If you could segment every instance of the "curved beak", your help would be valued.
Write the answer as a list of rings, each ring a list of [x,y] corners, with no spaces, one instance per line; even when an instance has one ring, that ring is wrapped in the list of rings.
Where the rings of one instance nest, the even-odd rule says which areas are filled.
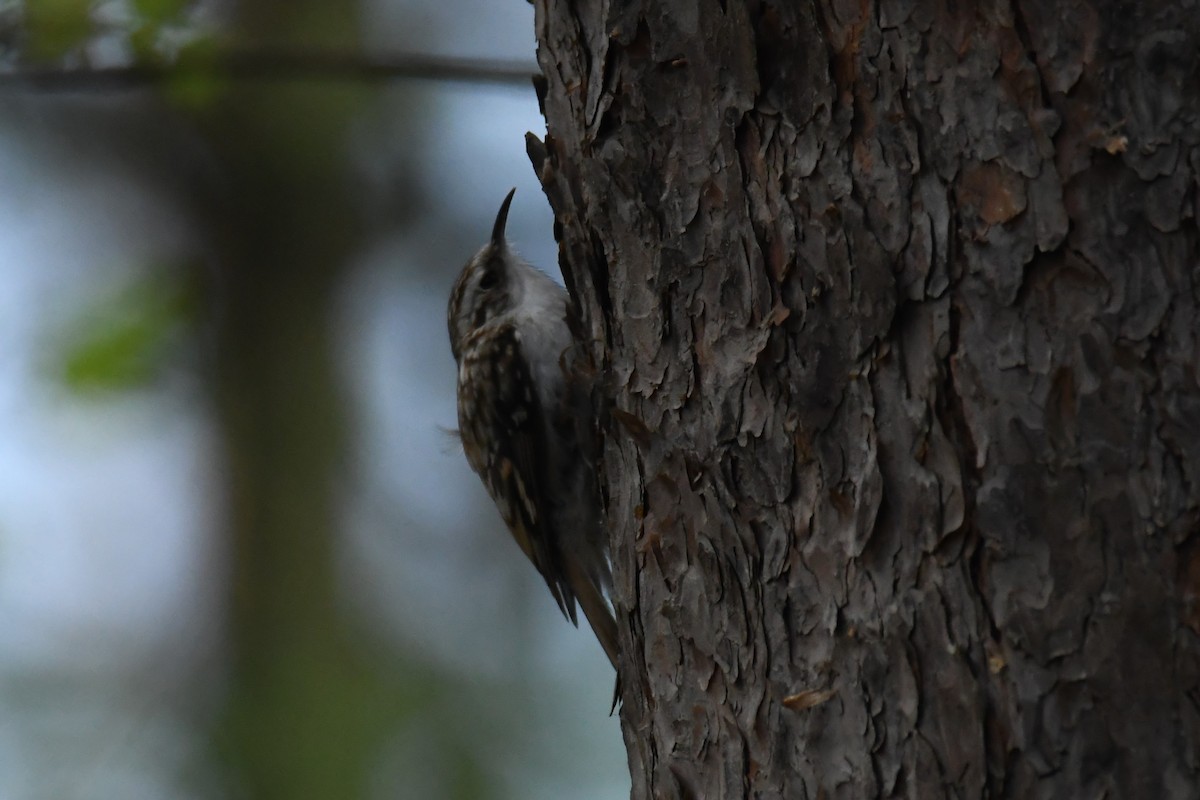
[[[493,245],[500,245],[504,243],[505,239],[505,229],[509,210],[511,202],[516,190],[515,186],[506,196],[499,210],[494,224],[491,241]]]

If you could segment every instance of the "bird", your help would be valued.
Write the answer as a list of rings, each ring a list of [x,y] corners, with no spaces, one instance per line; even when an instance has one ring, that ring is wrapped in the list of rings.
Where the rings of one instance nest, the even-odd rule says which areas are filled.
[[[603,521],[594,458],[592,395],[588,370],[578,367],[580,347],[575,339],[567,290],[517,255],[504,234],[515,188],[506,195],[496,216],[490,240],[469,259],[454,282],[448,305],[448,335],[457,367],[457,409],[459,437],[470,468],[479,476],[513,538],[541,575],[564,616],[577,627],[579,606],[614,668],[618,669],[618,627],[609,600],[613,591],[609,541]]]

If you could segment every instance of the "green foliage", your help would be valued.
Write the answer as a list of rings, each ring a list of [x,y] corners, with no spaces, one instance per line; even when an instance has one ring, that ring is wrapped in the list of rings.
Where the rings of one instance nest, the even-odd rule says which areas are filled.
[[[74,48],[82,44],[93,30],[90,15],[90,0],[27,0],[25,11],[26,26],[28,35],[28,56],[35,60],[52,60],[61,57]]]
[[[67,325],[61,362],[61,379],[69,389],[80,394],[125,390],[147,385],[159,375],[172,349],[171,345],[184,322],[190,317],[188,295],[179,287],[159,278],[140,281],[111,297],[102,298]]]
[[[165,97],[178,108],[200,112],[212,104],[227,90],[229,82],[215,70],[206,68],[215,64],[219,58],[219,46],[215,37],[205,36],[190,41],[180,52],[177,60],[178,68],[163,87]]]
[[[137,20],[129,33],[129,41],[139,62],[151,62],[160,60],[161,53],[158,48],[162,31],[166,27],[178,22],[187,3],[182,0],[132,0]]]
[[[160,24],[176,17],[187,4],[181,0],[133,0],[133,7],[141,18],[147,22]]]

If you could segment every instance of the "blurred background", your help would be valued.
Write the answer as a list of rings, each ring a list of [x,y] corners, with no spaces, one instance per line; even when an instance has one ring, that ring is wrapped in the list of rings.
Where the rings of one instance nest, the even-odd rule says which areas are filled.
[[[198,69],[165,79],[30,81],[28,74],[222,61],[225,52],[347,53],[384,64],[407,52],[534,64],[533,11],[523,0],[279,0],[193,3],[180,0],[0,0],[0,800],[201,798],[627,798],[629,781],[618,721],[608,715],[613,673],[591,633],[571,628],[513,542],[453,439],[455,373],[444,322],[447,292],[462,263],[486,238],[504,192],[518,186],[508,232],[525,256],[558,277],[551,215],[525,155],[524,132],[545,130],[528,82],[382,80],[293,69],[258,77]]]

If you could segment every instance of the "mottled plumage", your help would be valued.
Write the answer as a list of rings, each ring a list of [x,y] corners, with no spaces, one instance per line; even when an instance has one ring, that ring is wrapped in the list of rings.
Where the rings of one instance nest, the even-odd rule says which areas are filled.
[[[490,241],[465,266],[451,292],[447,319],[452,349],[458,365],[458,415],[461,440],[470,466],[482,479],[514,539],[541,574],[564,615],[577,625],[577,602],[613,664],[617,664],[616,624],[604,595],[612,588],[607,541],[602,524],[590,444],[590,397],[580,371],[570,368],[574,342],[567,321],[568,306],[566,290],[516,256],[503,237],[512,191],[501,206]]]

